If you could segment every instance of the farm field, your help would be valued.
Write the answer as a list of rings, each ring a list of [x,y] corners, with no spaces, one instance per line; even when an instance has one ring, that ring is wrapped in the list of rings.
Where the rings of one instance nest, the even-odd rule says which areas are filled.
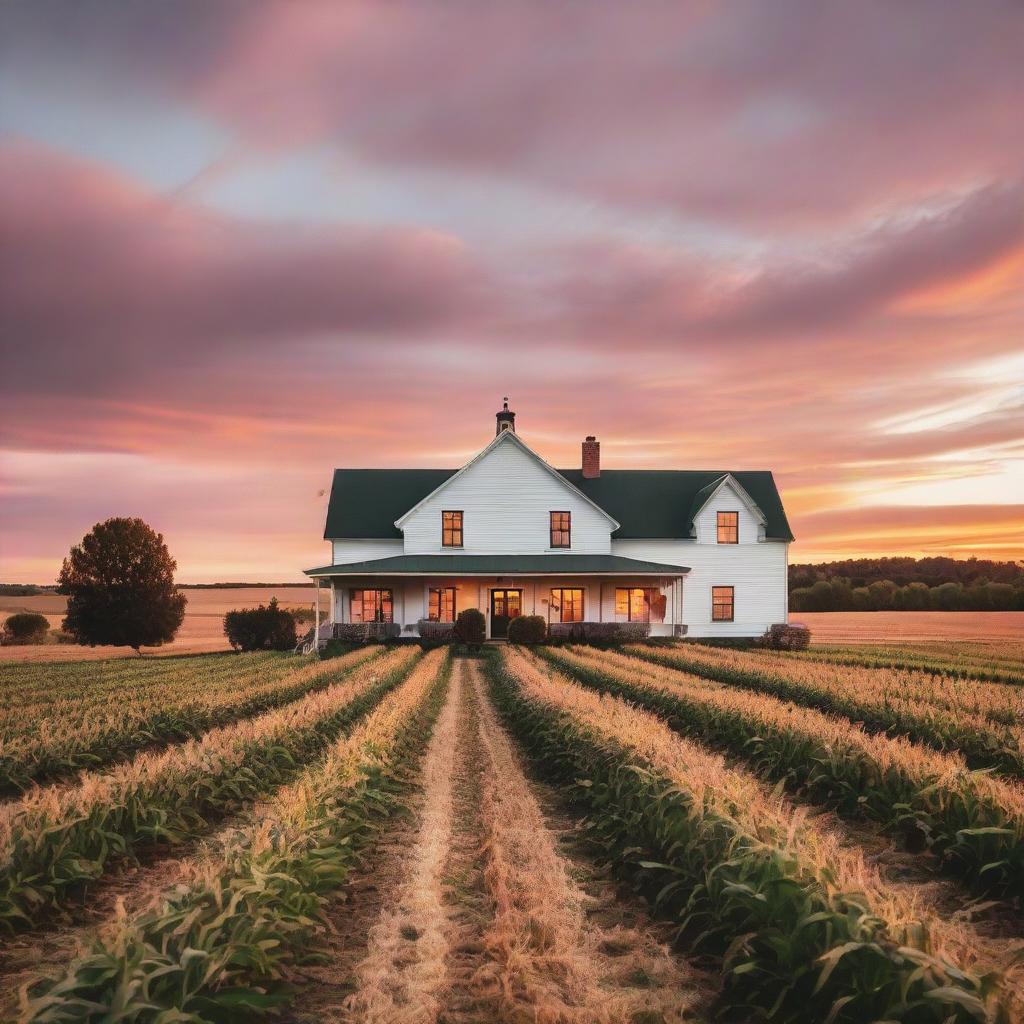
[[[0,689],[4,795],[0,810],[0,1019],[38,1022],[118,1020],[254,1020],[270,1011],[285,1021],[485,1021],[671,1022],[774,1015],[779,1020],[1011,1021],[1021,1016],[1024,876],[1024,775],[1018,712],[1021,660],[1016,645],[861,646],[785,654],[674,643],[606,651],[577,646],[491,649],[481,658],[452,658],[446,651],[373,647],[320,662],[289,655],[217,655],[9,666]]]
[[[285,585],[261,588],[185,589],[188,603],[183,624],[174,641],[159,648],[143,648],[143,654],[162,656],[231,650],[223,632],[223,616],[230,610],[268,603],[275,595],[282,606],[312,608],[314,591],[312,586]],[[0,661],[37,662],[61,660],[106,659],[117,656],[138,657],[130,648],[93,648],[71,644],[46,644],[31,646],[0,646]],[[0,596],[0,622],[14,612],[29,611],[46,615],[52,629],[59,628],[65,613],[66,599],[53,593],[23,597]],[[321,613],[326,615],[329,610],[329,593],[324,589],[321,593]]]
[[[805,623],[812,631],[812,644],[879,643],[917,644],[951,641],[986,642],[1024,641],[1024,611],[984,612],[902,612],[811,612],[791,613],[789,621]]]

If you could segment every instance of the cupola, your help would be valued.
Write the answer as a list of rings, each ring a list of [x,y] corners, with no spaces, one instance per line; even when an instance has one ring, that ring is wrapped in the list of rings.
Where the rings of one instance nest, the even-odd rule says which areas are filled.
[[[508,397],[504,396],[503,405],[502,410],[496,413],[496,435],[500,434],[504,431],[509,430],[515,433],[515,413],[509,410],[508,401]]]

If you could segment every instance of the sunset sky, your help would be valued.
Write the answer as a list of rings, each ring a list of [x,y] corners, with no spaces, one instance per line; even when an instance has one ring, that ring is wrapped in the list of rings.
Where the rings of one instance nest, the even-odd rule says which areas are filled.
[[[490,440],[502,395],[509,394],[523,438],[556,466],[577,466],[582,436],[598,435],[605,467],[773,469],[797,536],[792,561],[895,553],[1024,558],[1024,7],[1019,2],[879,3],[556,3],[118,2],[14,0],[0,10],[0,582],[52,582],[67,551],[98,519],[139,514],[165,535],[184,581],[301,579],[301,569],[324,562],[324,496],[335,466],[458,466]]]

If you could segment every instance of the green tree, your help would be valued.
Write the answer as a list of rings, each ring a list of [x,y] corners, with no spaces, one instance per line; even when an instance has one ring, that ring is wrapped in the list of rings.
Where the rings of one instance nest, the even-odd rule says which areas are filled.
[[[64,561],[58,580],[58,592],[68,596],[67,614],[62,626],[80,645],[127,646],[137,651],[143,646],[159,646],[173,639],[183,620],[187,598],[176,591],[173,576],[177,566],[161,536],[139,518],[113,518],[95,525]]]

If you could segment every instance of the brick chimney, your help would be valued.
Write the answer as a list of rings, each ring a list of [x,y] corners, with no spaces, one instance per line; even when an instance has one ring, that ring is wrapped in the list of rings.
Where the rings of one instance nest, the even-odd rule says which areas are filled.
[[[594,479],[600,477],[600,444],[594,436],[587,436],[582,444],[582,476],[586,479]]]

